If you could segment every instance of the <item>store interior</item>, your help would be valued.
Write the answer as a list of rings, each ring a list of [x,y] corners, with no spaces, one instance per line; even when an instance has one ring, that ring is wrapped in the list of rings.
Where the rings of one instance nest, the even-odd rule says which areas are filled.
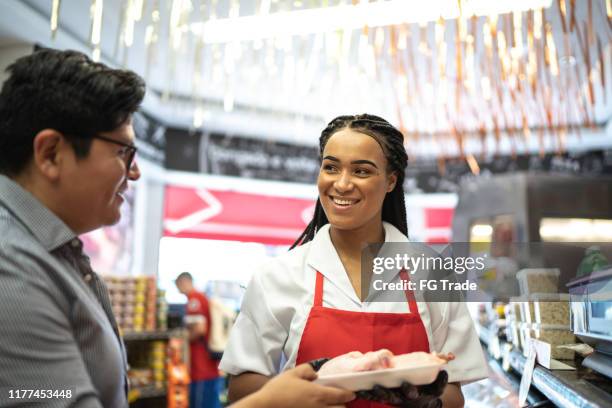
[[[190,365],[184,318],[185,298],[174,283],[179,272],[190,271],[198,289],[238,313],[246,289],[259,265],[289,250],[311,219],[318,194],[316,182],[320,166],[318,136],[332,118],[342,114],[372,113],[387,119],[402,132],[409,160],[404,185],[409,239],[442,251],[458,243],[456,251],[488,257],[487,270],[472,276],[482,287],[482,296],[467,302],[488,363],[490,378],[462,386],[466,407],[611,407],[612,399],[612,1],[608,0],[432,0],[425,2],[381,0],[3,0],[0,21],[0,82],[4,82],[7,65],[41,47],[78,50],[109,66],[133,70],[144,78],[148,89],[141,109],[133,118],[141,177],[129,190],[120,223],[81,236],[94,269],[105,279],[128,352],[131,407],[186,406],[187,387],[177,371]]]

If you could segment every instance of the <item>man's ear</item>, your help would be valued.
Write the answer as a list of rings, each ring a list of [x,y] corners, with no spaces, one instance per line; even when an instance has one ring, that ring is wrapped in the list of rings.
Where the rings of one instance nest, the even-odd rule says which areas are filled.
[[[60,172],[60,168],[65,150],[65,140],[60,132],[52,129],[43,129],[34,136],[33,147],[33,164],[41,174],[50,180],[55,181],[59,176]]]
[[[397,176],[396,172],[392,172],[388,177],[388,182],[387,193],[389,193],[394,190],[395,187],[397,182]]]

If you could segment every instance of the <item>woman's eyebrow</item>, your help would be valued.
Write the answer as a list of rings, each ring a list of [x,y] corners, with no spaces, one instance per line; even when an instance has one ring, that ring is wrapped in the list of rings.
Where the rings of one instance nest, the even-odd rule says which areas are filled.
[[[369,160],[362,159],[360,160],[355,160],[350,163],[353,164],[367,164],[372,166],[377,169],[379,169],[378,168],[375,163]],[[323,157],[323,160],[328,160],[339,163],[340,161],[339,159],[333,156],[328,156]]]
[[[356,161],[352,161],[351,164],[367,164],[372,166],[377,169],[379,169],[378,168],[375,163],[371,162],[373,161],[365,160],[354,160]]]

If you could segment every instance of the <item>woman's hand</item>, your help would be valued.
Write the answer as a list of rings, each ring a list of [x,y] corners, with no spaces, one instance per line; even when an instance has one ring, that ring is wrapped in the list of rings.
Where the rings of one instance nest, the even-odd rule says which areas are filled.
[[[394,388],[387,388],[377,385],[372,390],[366,391],[357,391],[357,398],[383,403],[394,406],[416,408],[441,408],[443,404],[440,398],[444,391],[448,381],[448,376],[446,371],[440,371],[435,381],[429,385],[417,386],[404,382],[400,387]]]
[[[303,364],[293,369],[285,372],[267,382],[262,389],[232,406],[234,408],[313,408],[342,407],[348,402],[355,398],[354,393],[341,389],[319,385],[311,382],[317,378],[317,374],[309,364]]]
[[[446,371],[441,371],[433,383],[425,385],[417,386],[404,382],[400,387],[394,388],[387,388],[377,385],[371,390],[357,392],[357,398],[385,403],[392,405],[401,407],[420,408],[438,408],[443,406],[442,396],[447,386],[448,378]],[[429,360],[437,362],[440,359],[446,362],[453,360],[455,357],[452,353],[432,355],[434,354],[416,352],[393,357],[390,364],[394,367],[409,366],[416,363],[422,363]]]

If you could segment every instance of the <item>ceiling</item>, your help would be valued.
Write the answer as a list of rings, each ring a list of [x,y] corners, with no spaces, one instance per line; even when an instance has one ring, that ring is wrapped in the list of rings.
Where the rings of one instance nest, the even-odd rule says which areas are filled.
[[[197,23],[240,17],[350,6],[351,0],[272,1],[266,0],[143,0],[103,0],[100,48],[101,61],[135,70],[147,79],[148,93],[145,108],[169,124],[207,129],[314,145],[325,123],[338,114],[367,112],[379,114],[401,128],[406,136],[409,153],[450,156],[472,151],[504,149],[560,150],[570,145],[572,137],[593,136],[607,144],[612,137],[609,121],[612,114],[612,24],[606,10],[606,0],[554,0],[545,11],[500,14],[496,21],[488,16],[456,20],[318,32],[316,23],[308,33],[255,40],[209,43],[210,36],[195,34]],[[49,24],[53,2],[49,0],[3,1],[4,14],[0,15],[0,45],[16,40],[63,48],[76,48],[92,54],[90,6],[96,1],[60,0],[58,32],[52,40]],[[139,7],[143,17],[130,25],[136,14],[126,14],[126,6]],[[405,7],[422,7],[422,2],[404,0]],[[124,45],[133,26],[133,45]],[[395,5],[398,0],[375,2]]]

